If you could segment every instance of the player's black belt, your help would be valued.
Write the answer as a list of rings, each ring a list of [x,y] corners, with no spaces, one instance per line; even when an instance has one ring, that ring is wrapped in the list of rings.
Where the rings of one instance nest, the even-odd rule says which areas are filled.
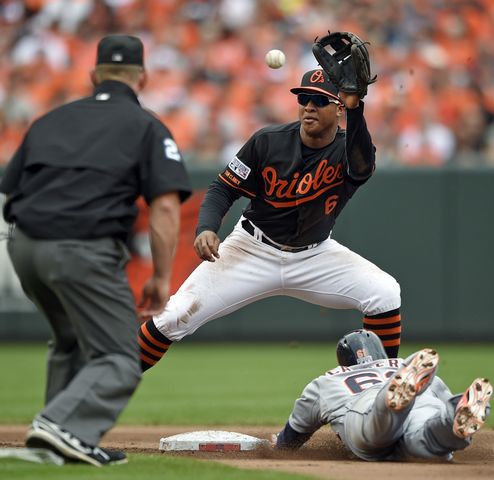
[[[305,246],[299,247],[293,247],[276,243],[267,238],[263,233],[260,237],[261,242],[277,249],[281,251],[286,251],[294,253],[304,251],[313,248],[320,243],[317,243]],[[255,233],[253,224],[248,220],[244,219],[241,224],[244,230],[251,235],[255,237]]]

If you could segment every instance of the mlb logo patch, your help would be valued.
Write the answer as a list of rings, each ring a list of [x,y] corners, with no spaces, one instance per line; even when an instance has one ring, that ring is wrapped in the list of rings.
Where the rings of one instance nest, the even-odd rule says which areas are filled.
[[[236,175],[244,180],[247,179],[247,178],[251,171],[251,169],[236,157],[228,164],[228,166]]]

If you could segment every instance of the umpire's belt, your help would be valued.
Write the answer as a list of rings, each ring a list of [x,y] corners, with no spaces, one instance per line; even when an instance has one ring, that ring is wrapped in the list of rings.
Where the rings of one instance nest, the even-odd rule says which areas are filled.
[[[255,238],[259,239],[263,243],[275,248],[281,251],[285,251],[294,253],[304,251],[316,247],[320,243],[316,243],[305,246],[298,247],[294,247],[277,243],[270,239],[264,234],[247,219],[243,219],[241,223],[243,229]]]

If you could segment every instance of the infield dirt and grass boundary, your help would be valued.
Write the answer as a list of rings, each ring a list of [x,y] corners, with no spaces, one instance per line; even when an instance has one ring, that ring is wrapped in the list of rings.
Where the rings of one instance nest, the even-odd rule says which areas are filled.
[[[430,480],[459,480],[490,479],[494,478],[494,431],[490,429],[477,433],[470,449],[456,453],[452,462],[418,460],[407,462],[366,462],[356,459],[342,446],[334,434],[326,427],[317,432],[304,448],[297,452],[280,452],[264,447],[255,451],[239,452],[186,452],[164,453],[159,452],[159,438],[185,432],[212,429],[206,426],[120,426],[112,430],[105,438],[101,445],[112,448],[124,449],[129,455],[132,464],[134,454],[157,455],[194,458],[198,460],[218,462],[244,469],[269,470],[312,476],[316,478],[338,480],[362,479],[369,480],[416,480],[424,477]],[[0,425],[0,448],[9,447],[22,447],[27,425]],[[236,426],[229,425],[215,427],[215,429],[244,433],[268,440],[276,428],[263,426]],[[121,468],[123,474],[126,466],[111,468]],[[71,478],[68,471],[67,478]],[[163,478],[167,477],[163,471]]]

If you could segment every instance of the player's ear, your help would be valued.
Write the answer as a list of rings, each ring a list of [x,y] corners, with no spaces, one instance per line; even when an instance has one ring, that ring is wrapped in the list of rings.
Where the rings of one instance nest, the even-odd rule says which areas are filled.
[[[344,104],[340,103],[342,104],[337,104],[337,109],[336,113],[337,117],[341,117],[344,113],[345,108]]]

